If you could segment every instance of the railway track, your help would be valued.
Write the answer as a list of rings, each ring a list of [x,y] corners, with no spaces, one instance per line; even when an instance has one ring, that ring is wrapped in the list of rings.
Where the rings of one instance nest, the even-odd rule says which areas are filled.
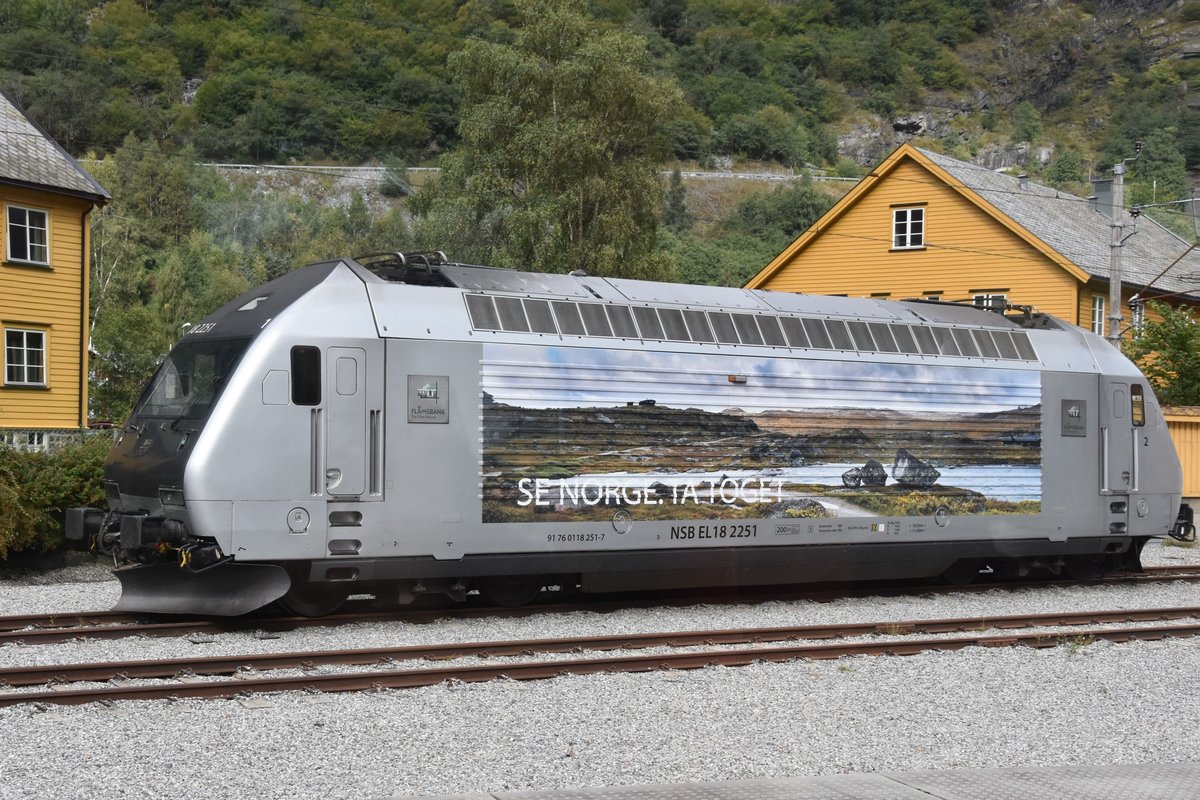
[[[699,668],[712,665],[739,666],[761,661],[837,658],[854,655],[909,655],[931,650],[958,650],[967,647],[1053,647],[1069,642],[1156,640],[1200,635],[1200,624],[1169,625],[1148,623],[1200,618],[1200,607],[900,621],[873,623],[699,631],[446,644],[335,651],[324,651],[0,668],[0,684],[10,687],[53,686],[40,691],[0,691],[0,707],[29,703],[79,704],[103,700],[160,699],[171,697],[230,697],[250,693],[304,690],[335,692],[426,686],[450,680],[477,682],[503,677],[531,681],[561,675]],[[442,661],[468,657],[495,658],[529,655],[670,648],[674,650],[750,644],[747,648],[600,657],[402,669],[393,667],[397,662]],[[858,637],[888,637],[882,641],[790,645],[765,647],[764,643]],[[329,666],[373,666],[365,671],[318,673],[312,671]],[[941,634],[975,631],[972,635],[937,638],[915,638],[917,634]],[[307,674],[279,676],[259,675],[270,670],[303,670]],[[119,680],[123,684],[73,688],[70,684]],[[1015,634],[1006,631],[1050,627],[1071,629]],[[1136,627],[1085,628],[1081,626],[1135,623]],[[124,681],[156,679],[151,684],[125,685]],[[1000,629],[1006,633],[981,633]]]
[[[182,636],[195,633],[212,634],[251,630],[284,631],[310,627],[327,627],[358,623],[398,621],[419,625],[449,618],[513,616],[572,612],[582,610],[600,613],[639,608],[707,604],[740,604],[803,599],[829,601],[856,596],[943,593],[1064,586],[1200,581],[1200,566],[1148,567],[1143,572],[1114,575],[1085,581],[985,582],[959,587],[944,585],[873,586],[828,589],[792,588],[747,589],[698,593],[663,593],[577,602],[535,604],[515,609],[484,606],[451,606],[438,608],[374,610],[363,606],[320,618],[263,614],[237,618],[173,617],[150,618],[146,615],[111,611],[78,612],[0,617],[0,643],[50,644],[79,639],[115,639],[133,636],[154,637]]]

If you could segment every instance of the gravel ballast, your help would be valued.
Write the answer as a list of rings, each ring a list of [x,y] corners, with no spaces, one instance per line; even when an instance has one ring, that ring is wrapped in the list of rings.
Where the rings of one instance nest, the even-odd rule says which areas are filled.
[[[0,709],[0,741],[4,748],[0,798],[49,797],[361,798],[563,787],[729,780],[848,772],[1183,761],[1195,758],[1191,732],[1200,712],[1194,665],[1200,662],[1200,642],[1192,639],[1115,645],[1078,641],[1050,650],[971,648],[956,652],[626,675],[572,676],[527,683],[507,681],[337,695],[282,694],[231,700],[145,701],[71,707],[36,704]],[[1030,590],[901,598],[856,598],[827,604],[803,602],[547,615],[510,619],[451,620],[427,625],[391,623],[262,635],[251,632],[205,637],[0,647],[0,666],[357,647],[589,634],[1031,613],[1050,611],[1200,605],[1200,586],[1180,582],[1148,586]],[[117,585],[94,569],[88,582],[76,571],[65,584],[11,579],[0,582],[0,615],[107,608],[117,599]],[[1148,563],[1194,563],[1200,550],[1151,546]]]

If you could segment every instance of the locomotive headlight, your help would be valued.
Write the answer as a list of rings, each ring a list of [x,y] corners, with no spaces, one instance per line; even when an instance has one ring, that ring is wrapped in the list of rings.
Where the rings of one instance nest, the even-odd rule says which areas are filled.
[[[176,488],[160,488],[159,493],[159,497],[161,504],[165,507],[169,506],[182,507],[185,505],[185,500],[183,490]]]

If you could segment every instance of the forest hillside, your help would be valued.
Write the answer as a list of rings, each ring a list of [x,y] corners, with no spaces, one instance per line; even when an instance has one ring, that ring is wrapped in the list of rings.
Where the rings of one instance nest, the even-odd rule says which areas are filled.
[[[1185,106],[1186,85],[1200,72],[1200,59],[1186,59],[1196,45],[1200,3],[1159,0],[796,0],[592,0],[585,8],[594,35],[619,28],[647,42],[638,68],[679,85],[685,101],[661,127],[664,157],[712,164],[748,158],[849,173],[878,161],[901,136],[997,167],[1016,163],[1041,169],[1066,156],[1083,169],[1124,157],[1136,136],[1153,143],[1157,161],[1194,168],[1200,163],[1197,110]],[[191,145],[204,160],[260,163],[400,161],[409,165],[433,162],[458,144],[461,92],[448,71],[447,56],[479,40],[514,46],[518,14],[513,3],[498,0],[6,0],[0,16],[0,83],[71,153],[111,153],[132,131],[138,139]],[[1156,164],[1176,189],[1180,176]]]
[[[1145,145],[1128,174],[1127,201],[1141,204],[1185,199],[1200,164],[1200,94],[1188,92],[1200,76],[1200,0],[261,0],[4,0],[0,5],[0,87],[96,176],[115,198],[93,221],[92,343],[103,378],[92,387],[96,416],[119,418],[141,380],[183,328],[237,293],[309,260],[388,249],[445,249],[452,258],[555,270],[582,266],[597,273],[736,285],[755,273],[832,204],[853,181],[903,141],[995,168],[1016,168],[1042,182],[1087,195],[1086,181]],[[1178,205],[1154,212],[1190,239],[1193,219]],[[288,174],[207,166],[230,163],[300,167]],[[776,180],[688,177],[696,172],[773,174]],[[372,178],[348,167],[386,167]]]

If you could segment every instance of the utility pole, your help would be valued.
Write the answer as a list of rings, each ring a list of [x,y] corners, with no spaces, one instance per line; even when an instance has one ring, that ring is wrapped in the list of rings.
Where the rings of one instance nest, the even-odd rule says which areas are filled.
[[[1123,204],[1125,164],[1137,160],[1144,144],[1140,140],[1135,143],[1135,156],[1124,160],[1113,167],[1113,175],[1111,216],[1109,313],[1107,317],[1108,327],[1106,339],[1120,351],[1122,313],[1121,256],[1123,244],[1124,212]]]
[[[1120,350],[1122,317],[1121,308],[1122,290],[1121,261],[1124,220],[1123,199],[1125,165],[1121,162],[1113,166],[1112,204],[1111,208],[1110,271],[1109,313],[1107,317],[1108,327],[1106,337],[1113,346]]]

